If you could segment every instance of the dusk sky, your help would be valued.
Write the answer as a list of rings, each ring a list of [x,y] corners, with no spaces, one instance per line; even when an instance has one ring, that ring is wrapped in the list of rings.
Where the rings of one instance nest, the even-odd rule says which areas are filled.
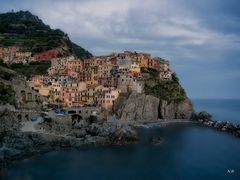
[[[145,1],[141,0],[55,0],[0,0],[0,12],[3,13],[12,10],[16,11],[21,10],[28,10],[37,16],[53,28],[59,28],[68,34],[73,42],[75,42],[89,51],[94,55],[106,55],[115,52],[126,50],[140,51],[152,53],[152,55],[166,58],[170,60],[172,70],[177,73],[189,97],[194,98],[240,98],[240,0],[234,0],[149,0]]]

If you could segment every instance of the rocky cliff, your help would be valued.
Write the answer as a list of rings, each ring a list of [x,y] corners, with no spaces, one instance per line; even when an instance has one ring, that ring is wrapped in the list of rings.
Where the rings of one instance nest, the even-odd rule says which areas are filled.
[[[131,94],[121,94],[117,100],[115,102],[113,107],[113,111],[119,119],[127,121],[146,121],[144,120],[153,121],[157,119],[158,119],[158,115],[159,99],[155,97],[150,95],[133,93]]]
[[[129,94],[121,94],[115,102],[113,106],[112,111],[119,119],[127,121],[143,122],[144,121],[155,121],[158,119],[190,119],[191,116],[194,110],[192,105],[184,90],[181,86],[178,79],[174,73],[172,81],[160,81],[159,76],[158,77],[159,72],[155,70],[151,69],[144,69],[144,74],[143,78],[144,84],[144,93],[138,94],[133,92]]]
[[[165,100],[160,100],[159,111],[159,118],[162,119],[190,119],[193,112],[193,108],[191,102],[188,98],[187,98],[180,102],[169,102]]]
[[[162,100],[158,98],[151,95],[132,93],[129,95],[125,94],[121,94],[114,104],[113,108],[113,112],[117,117],[118,118],[125,121],[143,122],[150,121],[155,121],[158,119],[190,119],[191,115],[192,115],[193,109],[190,100],[186,98],[186,99],[181,102],[176,103],[176,102],[169,102],[165,100]]]

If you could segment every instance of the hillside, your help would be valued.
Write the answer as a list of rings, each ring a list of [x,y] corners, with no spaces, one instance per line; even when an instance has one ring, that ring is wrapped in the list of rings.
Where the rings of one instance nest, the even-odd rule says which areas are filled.
[[[58,29],[52,29],[47,25],[42,22],[38,17],[32,14],[28,11],[20,11],[18,12],[11,12],[0,14],[0,47],[19,46],[21,51],[30,51],[34,54],[40,53],[49,50],[57,48],[61,50],[64,55],[68,55],[72,53],[78,57],[84,59],[88,58],[92,56],[88,51],[77,45],[70,40],[67,34],[62,31]]]

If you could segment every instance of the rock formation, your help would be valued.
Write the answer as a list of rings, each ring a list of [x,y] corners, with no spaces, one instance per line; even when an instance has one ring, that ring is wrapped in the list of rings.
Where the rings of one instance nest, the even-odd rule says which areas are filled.
[[[21,131],[21,123],[15,118],[11,112],[12,106],[3,105],[5,106],[0,106],[0,169],[8,165],[11,161],[24,158],[32,155],[44,152],[51,151],[56,149],[69,147],[96,146],[109,145],[113,144],[118,145],[133,143],[138,142],[138,137],[136,132],[128,125],[124,123],[116,121],[100,121],[91,124],[87,122],[80,124],[80,126],[72,127],[62,122],[61,124],[53,122],[49,124],[39,124],[42,130],[35,132],[25,132]]]
[[[191,102],[187,97],[186,99],[181,102],[170,102],[170,103],[165,100],[162,100],[160,103],[159,110],[160,118],[165,119],[190,119],[193,112],[193,108]]]
[[[141,71],[143,76],[142,77],[144,86],[144,90],[142,94],[138,94],[134,92],[125,93],[120,95],[113,105],[112,111],[119,119],[131,122],[142,122],[155,121],[159,119],[190,119],[193,112],[193,107],[190,101],[180,83],[175,73],[172,74],[172,80],[161,80],[159,77],[159,71],[149,68],[142,68]]]
[[[194,120],[202,124],[202,125],[216,129],[220,131],[227,132],[232,134],[236,136],[236,137],[240,137],[240,124],[236,125],[232,123],[228,122],[217,121],[213,120],[211,115],[205,111],[203,111],[193,115],[192,120]]]
[[[113,111],[119,119],[126,121],[139,121],[137,122],[146,121],[153,121],[158,119],[158,115],[159,99],[150,95],[131,93],[130,95],[126,94],[121,94],[120,96],[114,104],[113,109]]]
[[[151,95],[133,93],[129,94],[131,95],[125,94],[121,94],[119,98],[115,101],[113,108],[113,113],[116,114],[117,118],[118,118],[124,121],[133,122],[138,122],[155,121],[158,119],[190,119],[191,115],[193,111],[193,108],[189,99],[186,98],[184,101],[178,103],[174,102],[169,102],[160,99]]]

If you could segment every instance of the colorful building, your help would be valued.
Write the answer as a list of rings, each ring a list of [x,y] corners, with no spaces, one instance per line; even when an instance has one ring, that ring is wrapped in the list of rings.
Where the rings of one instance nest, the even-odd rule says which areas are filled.
[[[108,110],[111,110],[112,106],[113,106],[114,102],[118,97],[121,91],[118,89],[106,88],[101,91],[97,92],[96,95],[95,99],[97,106],[103,107],[104,108]]]

